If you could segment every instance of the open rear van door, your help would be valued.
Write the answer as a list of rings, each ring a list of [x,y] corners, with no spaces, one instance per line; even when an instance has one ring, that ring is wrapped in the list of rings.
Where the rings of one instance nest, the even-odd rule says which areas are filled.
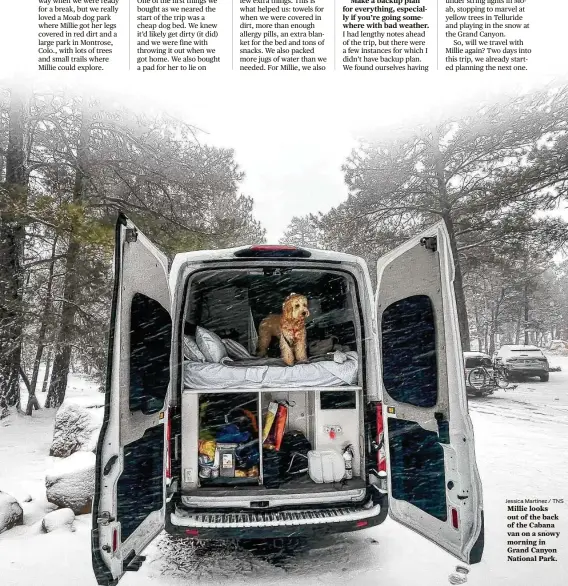
[[[98,583],[102,585],[115,585],[127,570],[138,570],[143,559],[141,552],[165,526],[165,477],[164,472],[167,393],[170,381],[170,357],[172,322],[167,259],[125,216],[120,215],[116,227],[114,269],[114,289],[112,305],[104,420],[97,448],[93,510],[92,551],[93,567]]]
[[[468,411],[462,352],[453,282],[454,267],[447,230],[442,222],[378,260],[376,304],[382,373],[381,379],[389,496],[389,513],[392,518],[428,538],[466,563],[480,562],[483,547],[482,490],[475,459],[473,430]]]

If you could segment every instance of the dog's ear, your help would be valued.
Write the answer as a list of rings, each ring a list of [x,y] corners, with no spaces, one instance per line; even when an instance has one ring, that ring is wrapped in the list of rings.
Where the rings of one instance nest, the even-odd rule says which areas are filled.
[[[292,292],[293,293],[291,293],[285,297],[282,307],[283,307],[283,311],[286,305],[292,298],[296,296],[296,294]]]
[[[292,318],[292,307],[291,300],[290,296],[288,296],[283,303],[282,309],[282,313],[285,320],[291,320]]]

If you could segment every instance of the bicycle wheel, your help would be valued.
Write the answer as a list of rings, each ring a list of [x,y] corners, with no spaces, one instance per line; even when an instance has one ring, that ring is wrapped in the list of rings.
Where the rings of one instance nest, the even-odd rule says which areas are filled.
[[[481,389],[485,387],[488,381],[488,374],[485,369],[480,367],[476,367],[469,372],[468,379],[468,385],[472,388],[477,390]]]

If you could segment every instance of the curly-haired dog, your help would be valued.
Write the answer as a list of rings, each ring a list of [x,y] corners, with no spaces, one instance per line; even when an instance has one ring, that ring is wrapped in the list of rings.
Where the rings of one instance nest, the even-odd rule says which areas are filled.
[[[292,366],[296,362],[303,362],[307,361],[306,339],[305,318],[309,316],[308,301],[304,295],[292,293],[284,300],[282,314],[272,314],[263,319],[259,327],[258,356],[266,356],[268,348],[273,337],[278,337],[280,342],[281,357],[288,366]]]

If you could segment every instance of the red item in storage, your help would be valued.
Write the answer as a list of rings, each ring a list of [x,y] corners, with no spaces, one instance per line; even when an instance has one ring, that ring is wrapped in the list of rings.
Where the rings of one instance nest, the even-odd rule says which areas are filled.
[[[274,430],[274,444],[276,450],[280,450],[284,433],[285,431],[288,410],[286,405],[280,404],[277,411],[275,419]]]

